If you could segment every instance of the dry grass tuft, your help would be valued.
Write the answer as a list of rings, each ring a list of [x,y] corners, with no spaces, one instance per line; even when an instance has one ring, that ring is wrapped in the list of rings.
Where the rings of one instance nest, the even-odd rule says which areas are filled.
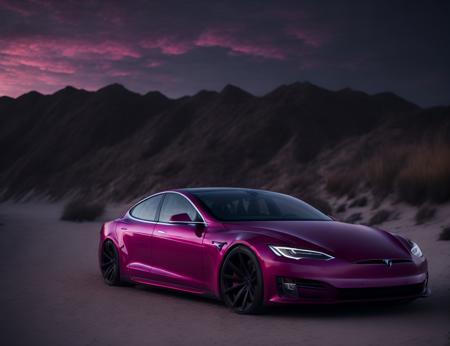
[[[442,145],[435,144],[428,147],[418,147],[409,157],[408,163],[400,173],[397,182],[397,188],[400,199],[412,204],[420,204],[428,200],[439,203],[443,203],[450,199],[450,147]]]
[[[415,205],[419,205],[427,201],[438,203],[443,203],[450,200],[450,145],[445,139],[437,139],[433,141],[421,141],[415,144],[401,145],[394,148],[381,148],[361,162],[350,163],[344,171],[334,173],[328,179],[326,186],[327,191],[339,197],[354,194],[360,184],[367,184],[372,190],[373,195],[380,201],[390,194],[396,193],[400,200]]]
[[[383,197],[392,192],[395,181],[407,156],[407,154],[411,149],[405,146],[401,146],[394,149],[386,148],[380,148],[379,151],[364,163],[362,164],[368,184],[373,190],[374,195]]]

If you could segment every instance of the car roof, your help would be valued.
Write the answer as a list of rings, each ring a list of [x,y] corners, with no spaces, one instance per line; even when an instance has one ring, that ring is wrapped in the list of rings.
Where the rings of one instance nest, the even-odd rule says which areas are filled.
[[[209,192],[230,191],[266,191],[268,190],[256,189],[247,188],[233,187],[198,187],[196,188],[184,188],[173,190],[175,191],[186,192],[196,194],[194,193],[203,192]]]

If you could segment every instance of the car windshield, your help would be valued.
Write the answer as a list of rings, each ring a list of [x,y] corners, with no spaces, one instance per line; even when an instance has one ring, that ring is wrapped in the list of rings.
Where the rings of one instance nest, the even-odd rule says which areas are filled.
[[[309,205],[296,198],[286,195],[267,191],[251,190],[207,190],[205,191],[196,191],[191,193],[203,204],[204,208],[217,219],[221,221],[258,221],[299,220],[304,221],[308,220],[321,221],[330,221],[331,218]]]

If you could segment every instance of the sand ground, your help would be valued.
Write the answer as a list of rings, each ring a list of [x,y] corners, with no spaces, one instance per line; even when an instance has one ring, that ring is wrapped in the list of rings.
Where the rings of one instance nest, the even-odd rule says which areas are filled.
[[[396,220],[384,227],[406,235],[419,243],[429,260],[432,296],[407,305],[316,307],[284,307],[272,309],[262,316],[242,316],[232,313],[219,302],[209,299],[144,287],[108,287],[103,283],[98,271],[96,254],[100,222],[76,223],[58,221],[62,205],[45,203],[37,204],[0,204],[0,308],[1,344],[6,346],[21,345],[189,345],[197,344],[212,345],[403,345],[450,345],[450,242],[436,241],[441,225],[448,212],[437,216],[440,220],[427,226],[416,226]],[[108,211],[108,217],[118,213],[121,206]]]

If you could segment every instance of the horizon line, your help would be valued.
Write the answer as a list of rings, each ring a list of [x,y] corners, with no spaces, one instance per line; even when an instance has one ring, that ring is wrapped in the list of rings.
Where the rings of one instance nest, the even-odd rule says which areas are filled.
[[[132,90],[121,83],[117,82],[110,83],[96,89],[89,89],[81,88],[71,85],[67,85],[51,93],[44,93],[34,89],[14,97],[9,95],[0,95],[0,98],[7,98],[16,100],[26,95],[34,93],[38,94],[41,96],[51,96],[66,89],[74,89],[78,91],[83,91],[89,93],[95,93],[107,88],[116,86],[120,87],[129,92],[142,96],[152,93],[158,93],[169,99],[176,100],[197,95],[203,92],[210,92],[220,94],[226,89],[231,87],[232,88],[238,89],[254,98],[262,98],[267,96],[279,89],[283,87],[291,87],[295,85],[310,86],[330,92],[337,92],[350,91],[364,94],[368,96],[375,96],[385,94],[390,94],[405,101],[415,105],[420,108],[446,107],[450,105],[438,104],[424,107],[403,97],[392,91],[384,91],[372,93],[348,87],[333,90],[333,89],[322,87],[308,81],[297,81],[289,84],[281,84],[267,92],[261,95],[254,94],[243,88],[231,83],[226,83],[220,90],[208,89],[201,89],[196,92],[191,94],[187,94],[177,97],[170,97],[158,90],[150,90],[143,93]]]

